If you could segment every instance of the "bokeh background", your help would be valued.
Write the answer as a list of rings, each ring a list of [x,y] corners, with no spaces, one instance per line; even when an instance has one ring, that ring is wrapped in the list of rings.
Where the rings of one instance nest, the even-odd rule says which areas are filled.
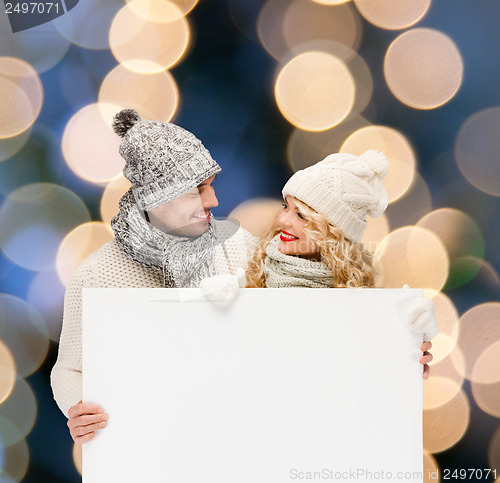
[[[65,286],[73,270],[93,251],[113,236],[108,223],[117,210],[117,201],[129,186],[120,173],[124,164],[117,151],[119,139],[110,129],[111,116],[123,107],[135,107],[144,118],[176,122],[199,136],[223,169],[215,184],[220,203],[215,216],[233,216],[255,234],[263,234],[280,206],[279,191],[291,173],[337,151],[360,153],[369,148],[385,152],[391,169],[385,181],[391,202],[385,215],[370,222],[364,241],[376,255],[380,287],[422,287],[435,302],[441,332],[434,341],[432,375],[424,386],[424,459],[426,482],[431,471],[482,469],[466,479],[475,481],[500,479],[500,177],[499,0],[83,0],[73,10],[54,21],[13,35],[4,11],[0,19],[0,482],[80,482],[80,455],[74,450],[65,419],[53,400],[48,378],[56,358]],[[391,369],[390,347],[381,352],[381,377]],[[130,416],[144,423],[142,413]]]

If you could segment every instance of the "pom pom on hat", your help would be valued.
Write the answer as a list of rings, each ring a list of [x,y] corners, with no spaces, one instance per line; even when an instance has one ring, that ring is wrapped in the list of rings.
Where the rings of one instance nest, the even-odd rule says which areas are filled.
[[[113,117],[112,127],[115,133],[120,137],[124,137],[128,130],[141,119],[138,113],[133,109],[123,109]]]
[[[378,152],[374,150],[369,150],[362,154],[359,158],[366,162],[373,171],[377,175],[383,180],[388,173],[389,168],[389,164],[384,154]]]

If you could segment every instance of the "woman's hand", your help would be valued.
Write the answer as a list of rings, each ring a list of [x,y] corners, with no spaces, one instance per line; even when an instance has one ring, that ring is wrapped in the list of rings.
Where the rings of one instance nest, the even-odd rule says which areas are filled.
[[[432,355],[428,350],[432,348],[432,343],[429,341],[422,343],[421,348],[423,355],[419,360],[419,361],[423,366],[423,372],[422,376],[424,380],[428,380],[430,373],[430,368],[427,364],[433,360],[433,356]]]
[[[106,414],[104,414],[103,409],[98,406],[80,401],[79,403],[71,407],[68,412],[69,418],[67,424],[70,430],[70,433],[75,443],[81,445],[92,439],[95,435],[96,431],[106,426],[106,422],[108,418]]]

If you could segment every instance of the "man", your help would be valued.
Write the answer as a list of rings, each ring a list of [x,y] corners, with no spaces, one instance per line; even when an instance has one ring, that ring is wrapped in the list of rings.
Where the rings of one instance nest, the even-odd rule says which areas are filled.
[[[168,287],[198,287],[201,281],[220,273],[235,274],[239,268],[245,268],[253,245],[253,237],[247,232],[228,221],[215,221],[210,210],[219,205],[212,184],[216,175],[221,169],[201,142],[192,134],[174,124],[140,119],[138,112],[126,108],[115,116],[113,126],[116,133],[121,136],[120,153],[125,160],[124,176],[131,182],[131,188],[120,200],[119,213],[111,220],[115,238],[91,255],[77,270],[68,284],[65,295],[63,323],[58,358],[51,375],[51,382],[55,399],[63,413],[67,416],[71,435],[77,444],[83,444],[95,435],[95,431],[105,426],[107,417],[102,408],[81,402],[82,375],[81,371],[82,339],[81,328],[82,308],[81,291],[83,287],[115,288]]]

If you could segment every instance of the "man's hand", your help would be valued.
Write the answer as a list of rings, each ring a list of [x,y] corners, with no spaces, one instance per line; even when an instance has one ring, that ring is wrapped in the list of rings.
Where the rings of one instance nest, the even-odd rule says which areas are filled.
[[[106,422],[108,418],[106,414],[104,414],[103,409],[98,406],[80,401],[79,403],[71,407],[68,412],[69,418],[67,424],[70,430],[70,433],[75,443],[81,445],[92,439],[95,435],[96,431],[106,426]]]
[[[429,341],[422,343],[421,348],[423,355],[419,360],[419,361],[423,366],[423,372],[422,376],[424,380],[428,380],[430,373],[430,368],[427,364],[433,360],[433,356],[432,355],[428,350],[432,348],[432,343]]]

